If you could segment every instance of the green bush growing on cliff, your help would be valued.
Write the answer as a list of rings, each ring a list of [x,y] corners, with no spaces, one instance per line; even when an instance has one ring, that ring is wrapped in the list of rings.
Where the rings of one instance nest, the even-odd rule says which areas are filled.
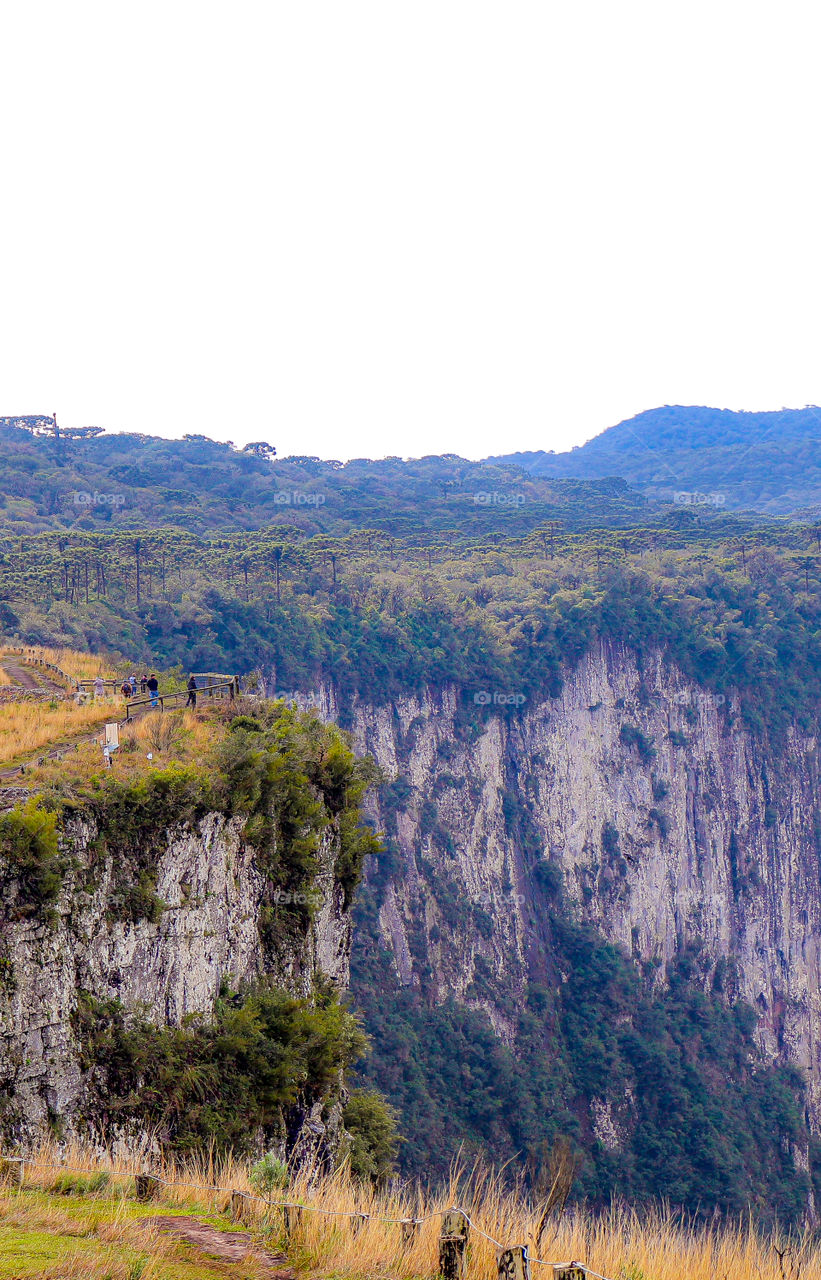
[[[210,1147],[219,1152],[248,1153],[261,1133],[271,1141],[291,1138],[307,1110],[317,1101],[327,1105],[338,1099],[342,1074],[360,1057],[367,1043],[355,1019],[332,990],[318,992],[313,1001],[298,999],[264,982],[235,993],[223,987],[211,1018],[192,1014],[179,1026],[157,1026],[143,1017],[129,1015],[117,1001],[100,1001],[83,992],[74,1017],[74,1030],[81,1049],[83,1068],[93,1071],[94,1089],[86,1114],[87,1122],[106,1137],[122,1126],[153,1130],[164,1144],[178,1153]]]
[[[3,862],[3,882],[16,881],[19,890],[10,909],[10,915],[19,919],[36,914],[49,918],[61,887],[62,869],[58,852],[57,815],[45,809],[38,800],[30,800],[22,807],[0,815],[0,856]]]

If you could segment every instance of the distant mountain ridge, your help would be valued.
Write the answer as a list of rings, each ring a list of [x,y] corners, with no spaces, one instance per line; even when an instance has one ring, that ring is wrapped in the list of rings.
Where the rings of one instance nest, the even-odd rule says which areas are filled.
[[[107,533],[172,526],[196,535],[260,529],[276,525],[296,534],[344,536],[366,527],[406,539],[427,538],[457,529],[468,538],[496,533],[520,537],[549,522],[560,521],[567,530],[666,525],[679,519],[681,511],[644,495],[621,479],[549,479],[514,466],[472,461],[448,454],[416,458],[353,459],[347,462],[304,456],[274,458],[272,445],[268,456],[192,434],[179,441],[140,434],[101,435],[99,428],[79,428],[54,435],[46,418],[0,419],[0,537],[31,536],[50,532]],[[704,511],[705,520],[722,522],[722,512]]]
[[[821,407],[760,412],[746,412],[695,406],[662,406],[641,413],[606,430],[582,446],[561,454],[542,451],[505,454],[486,460],[497,464],[512,463],[539,477],[590,479],[619,475],[650,497],[689,505],[722,506],[729,510],[745,508],[776,516],[798,514],[813,515],[821,511]]]

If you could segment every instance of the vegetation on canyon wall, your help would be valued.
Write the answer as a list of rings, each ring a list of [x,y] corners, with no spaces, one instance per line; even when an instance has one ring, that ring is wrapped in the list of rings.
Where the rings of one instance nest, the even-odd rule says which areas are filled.
[[[133,1134],[151,1131],[171,1150],[180,1153],[205,1150],[240,1155],[254,1150],[263,1136],[266,1143],[278,1142],[284,1152],[296,1135],[294,1128],[316,1101],[327,1108],[339,1101],[344,1076],[368,1045],[356,1021],[331,988],[318,991],[312,1001],[296,999],[264,981],[237,993],[223,987],[211,1016],[190,1016],[182,1026],[158,1026],[138,1016],[128,1016],[118,1001],[100,1001],[83,991],[73,1022],[82,1050],[82,1064],[95,1081],[87,1102],[85,1121],[96,1134],[107,1137],[124,1127]],[[358,1135],[365,1159],[371,1150],[364,1124]]]
[[[449,1001],[437,1006],[425,986],[399,988],[390,958],[377,941],[373,887],[364,887],[358,912],[352,985],[372,1040],[372,1051],[360,1069],[361,1082],[378,1088],[398,1110],[401,1133],[400,1166],[407,1175],[445,1177],[451,1153],[461,1148],[466,1160],[492,1152],[494,1161],[530,1181],[559,1138],[571,1139],[578,1163],[574,1194],[602,1207],[615,1195],[639,1202],[662,1197],[695,1213],[754,1211],[764,1219],[799,1222],[811,1183],[795,1155],[803,1141],[803,1080],[795,1069],[765,1065],[754,1045],[755,1012],[720,993],[726,965],[716,971],[707,956],[685,953],[669,968],[667,986],[654,989],[632,961],[592,928],[577,925],[555,907],[550,915],[552,985],[531,985],[516,1019],[515,1044],[501,1042],[484,1012]]]

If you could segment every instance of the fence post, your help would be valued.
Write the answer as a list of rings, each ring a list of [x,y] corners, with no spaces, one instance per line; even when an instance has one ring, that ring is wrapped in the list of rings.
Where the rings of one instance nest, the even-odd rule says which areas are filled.
[[[22,1187],[24,1179],[24,1167],[25,1163],[24,1158],[14,1157],[0,1159],[0,1180],[5,1181],[14,1179],[17,1183],[18,1187]]]
[[[466,1280],[467,1264],[467,1248],[469,1225],[466,1217],[460,1209],[452,1209],[447,1211],[443,1217],[439,1245],[439,1273],[444,1280]]]
[[[497,1255],[498,1280],[531,1280],[531,1271],[530,1260],[527,1245],[513,1247],[500,1251]]]
[[[367,1220],[367,1215],[363,1213],[355,1213],[350,1219],[351,1230],[354,1237],[358,1236],[364,1225]]]
[[[419,1223],[414,1219],[402,1219],[400,1223],[401,1231],[401,1242],[403,1250],[407,1250],[411,1248],[415,1240],[418,1231]]]
[[[553,1271],[553,1280],[585,1280],[586,1274],[586,1270],[580,1263],[571,1261],[570,1263],[564,1266],[554,1266]]]
[[[284,1205],[283,1211],[285,1235],[289,1241],[295,1231],[302,1225],[302,1208],[298,1206]]]
[[[155,1176],[148,1174],[137,1174],[135,1177],[135,1185],[136,1197],[138,1201],[149,1201],[157,1197],[159,1190],[159,1181]]]
[[[247,1224],[250,1217],[250,1203],[247,1194],[238,1190],[232,1190],[230,1204],[230,1213],[231,1221],[235,1223]]]

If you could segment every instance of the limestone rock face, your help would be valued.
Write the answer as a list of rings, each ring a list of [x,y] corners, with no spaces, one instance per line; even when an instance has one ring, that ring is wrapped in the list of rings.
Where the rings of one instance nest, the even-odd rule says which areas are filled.
[[[543,965],[539,921],[549,902],[535,865],[546,858],[562,872],[565,908],[643,961],[659,960],[658,981],[664,981],[664,964],[685,948],[698,944],[726,985],[757,1009],[759,1042],[769,1059],[796,1064],[807,1073],[811,1127],[821,1129],[821,783],[818,740],[792,730],[776,750],[745,730],[733,704],[691,683],[661,652],[637,654],[621,646],[603,644],[565,673],[559,696],[523,700],[517,689],[429,690],[382,708],[362,702],[353,708],[356,749],[371,752],[390,778],[404,777],[412,785],[390,798],[390,786],[372,812],[394,839],[401,863],[383,898],[379,924],[402,984],[417,983],[421,964],[428,965],[440,1000],[449,994],[488,1013],[499,1035],[509,1040],[524,985]],[[465,702],[487,704],[487,718],[478,734],[458,727]],[[332,688],[324,688],[310,700],[326,719],[339,715]],[[601,1115],[603,1133],[613,1126]]]
[[[308,995],[320,973],[344,990],[349,982],[350,922],[334,872],[335,851],[330,838],[323,843],[315,888],[322,900],[305,937],[278,940],[273,953],[262,949],[257,925],[264,886],[252,849],[241,838],[242,820],[212,813],[195,826],[168,830],[167,844],[159,860],[156,892],[166,905],[157,922],[113,920],[114,868],[111,856],[100,861],[94,849],[95,825],[79,818],[66,826],[61,843],[69,865],[52,922],[32,918],[3,924],[3,965],[0,971],[0,1084],[10,1104],[3,1121],[8,1132],[24,1141],[57,1119],[69,1132],[87,1086],[71,1021],[81,990],[100,1000],[118,998],[128,1010],[138,1010],[155,1023],[179,1024],[189,1012],[210,1013],[223,979],[234,985],[267,973],[294,995]]]

